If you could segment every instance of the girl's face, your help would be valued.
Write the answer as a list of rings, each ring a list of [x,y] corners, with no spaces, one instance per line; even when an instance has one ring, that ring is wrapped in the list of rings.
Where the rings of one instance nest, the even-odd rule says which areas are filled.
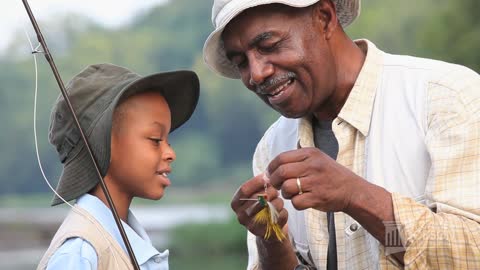
[[[115,191],[130,200],[134,197],[138,197],[155,200],[162,198],[165,188],[171,184],[168,175],[171,171],[171,164],[176,158],[175,153],[167,141],[171,126],[171,115],[169,107],[163,96],[154,92],[146,92],[132,96],[127,99],[116,108],[112,127],[111,148],[111,160],[106,179]]]

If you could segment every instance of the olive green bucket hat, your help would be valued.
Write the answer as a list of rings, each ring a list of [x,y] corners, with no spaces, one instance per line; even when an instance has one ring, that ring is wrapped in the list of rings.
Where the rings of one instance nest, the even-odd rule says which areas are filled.
[[[197,75],[191,71],[176,71],[154,74],[143,77],[123,67],[110,64],[95,64],[87,67],[73,78],[66,87],[70,100],[91,147],[93,153],[98,163],[100,173],[105,176],[109,167],[112,120],[114,110],[121,100],[138,93],[148,91],[158,91],[166,100],[171,110],[171,131],[175,130],[189,119],[195,109],[199,96],[199,81]],[[73,118],[62,95],[59,95],[51,113],[49,133],[49,141],[55,147],[64,166],[56,190],[59,195],[67,201],[75,199],[92,189],[98,184],[99,180],[94,168],[93,162],[87,151]],[[64,203],[56,194],[52,202],[52,206]]]

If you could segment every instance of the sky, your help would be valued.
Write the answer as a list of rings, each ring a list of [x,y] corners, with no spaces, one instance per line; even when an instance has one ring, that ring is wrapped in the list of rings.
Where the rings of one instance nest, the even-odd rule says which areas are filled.
[[[118,27],[129,23],[136,15],[149,8],[165,2],[168,0],[27,0],[33,13],[40,25],[40,29],[42,29],[41,22],[56,16],[64,16],[67,14],[77,14],[85,16],[106,27]],[[0,52],[4,51],[6,47],[12,39],[15,32],[22,31],[24,26],[28,32],[33,33],[26,11],[21,0],[0,0],[2,4],[0,10]]]

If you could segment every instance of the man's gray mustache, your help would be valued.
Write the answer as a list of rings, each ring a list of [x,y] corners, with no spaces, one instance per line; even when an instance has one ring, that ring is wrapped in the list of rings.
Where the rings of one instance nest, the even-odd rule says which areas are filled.
[[[287,73],[268,79],[267,80],[256,87],[255,92],[258,94],[268,94],[264,91],[273,85],[276,85],[281,82],[286,80],[295,79],[296,77],[295,73],[291,72],[287,72]]]

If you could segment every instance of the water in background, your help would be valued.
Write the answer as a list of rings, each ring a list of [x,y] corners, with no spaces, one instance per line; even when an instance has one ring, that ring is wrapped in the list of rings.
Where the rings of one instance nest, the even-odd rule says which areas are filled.
[[[34,269],[48,246],[54,234],[68,212],[68,208],[0,208],[0,269],[19,270]],[[169,242],[169,231],[177,226],[185,224],[202,224],[227,222],[232,216],[231,210],[224,204],[194,204],[196,205],[143,206],[133,207],[132,211],[148,233],[154,245],[160,250],[168,248]]]

